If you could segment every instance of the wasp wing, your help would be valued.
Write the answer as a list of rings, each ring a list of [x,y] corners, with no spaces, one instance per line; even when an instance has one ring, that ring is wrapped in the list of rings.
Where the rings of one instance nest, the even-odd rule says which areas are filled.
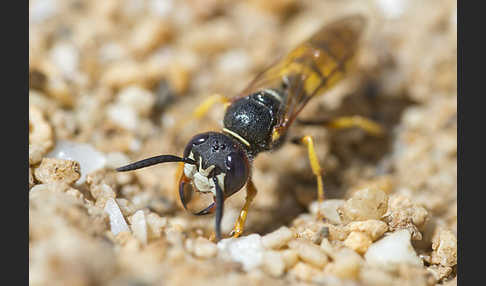
[[[365,19],[359,15],[353,15],[324,26],[306,41],[302,43],[284,57],[257,76],[240,95],[236,96],[233,101],[256,92],[266,89],[276,90],[281,96],[283,107],[279,116],[280,121],[277,127],[280,134],[284,133],[306,104],[311,98],[322,93],[332,87],[343,78],[352,64],[360,36],[365,24]]]

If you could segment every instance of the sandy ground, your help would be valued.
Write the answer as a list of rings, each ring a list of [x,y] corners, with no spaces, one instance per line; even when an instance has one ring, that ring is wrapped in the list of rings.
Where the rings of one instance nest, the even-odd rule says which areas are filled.
[[[29,61],[30,75],[29,106],[29,276],[31,285],[316,285],[455,285],[457,257],[457,10],[455,1],[384,0],[368,1],[268,0],[262,1],[188,0],[113,1],[33,0],[29,2]],[[164,164],[127,173],[115,173],[114,168],[136,160],[161,154],[181,154],[188,140],[196,133],[220,129],[224,111],[223,106],[214,106],[206,117],[181,124],[201,101],[215,93],[231,96],[240,92],[256,74],[278,57],[309,36],[323,24],[353,13],[361,13],[369,20],[358,56],[357,69],[330,92],[311,101],[299,118],[312,119],[345,115],[363,115],[385,126],[386,134],[380,137],[369,135],[359,129],[331,130],[316,126],[292,126],[292,135],[313,134],[322,168],[327,199],[321,206],[316,201],[316,185],[304,147],[287,144],[277,151],[259,155],[253,165],[253,175],[258,194],[251,207],[243,236],[216,243],[208,239],[214,228],[214,217],[196,217],[183,210],[176,189],[176,164]],[[222,229],[228,235],[244,201],[245,193],[243,189],[226,201]],[[323,221],[317,218],[318,209],[324,216]]]

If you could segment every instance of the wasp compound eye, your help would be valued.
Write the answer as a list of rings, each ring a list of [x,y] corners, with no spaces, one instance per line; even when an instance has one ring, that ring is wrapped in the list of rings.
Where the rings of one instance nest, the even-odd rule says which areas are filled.
[[[245,154],[242,152],[231,152],[226,158],[225,165],[226,163],[225,190],[225,195],[229,196],[243,187],[246,182],[248,178],[249,172],[249,164]]]

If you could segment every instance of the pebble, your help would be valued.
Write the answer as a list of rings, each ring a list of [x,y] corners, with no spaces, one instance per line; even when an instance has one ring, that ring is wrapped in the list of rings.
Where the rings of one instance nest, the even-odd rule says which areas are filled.
[[[408,263],[414,265],[422,265],[422,261],[417,255],[411,243],[411,235],[409,231],[405,229],[403,229],[390,234],[390,235],[384,237],[371,245],[364,256],[368,264],[386,268],[403,263]]]
[[[123,216],[121,211],[116,202],[113,198],[109,198],[111,199],[108,199],[104,208],[104,210],[109,216],[111,232],[116,236],[120,233],[123,232],[129,232],[130,230]]]
[[[52,158],[43,158],[40,165],[34,170],[34,175],[36,180],[42,183],[62,182],[67,184],[71,184],[80,178],[80,167],[79,163],[75,161],[58,159]]]
[[[218,248],[216,244],[204,238],[200,237],[199,237],[194,241],[193,250],[194,254],[199,257],[204,258],[209,258],[213,257],[217,254],[218,250]]]
[[[131,219],[131,228],[134,235],[143,245],[147,245],[147,226],[144,212],[142,210],[138,210],[133,215]]]
[[[278,249],[287,244],[287,242],[291,240],[295,236],[293,232],[287,227],[283,226],[278,229],[262,237],[262,243],[265,248],[270,249]]]
[[[374,241],[381,237],[388,229],[388,228],[387,224],[381,221],[377,220],[367,220],[365,221],[351,222],[345,226],[345,229],[350,232],[357,231],[366,233],[370,238]]]
[[[320,205],[318,201],[314,201],[310,206],[310,212],[313,214],[317,214],[319,210],[321,215],[323,215],[327,220],[328,221],[333,224],[338,224],[342,223],[341,219],[338,212],[338,208],[344,205],[345,201],[344,200],[335,199],[331,199],[327,200],[324,200]]]
[[[47,157],[57,158],[60,159],[77,161],[80,166],[81,177],[77,182],[77,184],[81,184],[85,182],[86,175],[105,166],[106,159],[103,153],[99,152],[89,144],[75,142],[63,140],[59,140],[54,148],[51,152],[47,154]]]
[[[292,249],[286,249],[282,251],[281,252],[282,256],[286,269],[289,269],[293,267],[298,261],[298,254],[296,250]]]
[[[388,205],[388,197],[386,193],[378,189],[371,188],[367,188],[359,191],[355,192],[351,198],[349,199],[340,207],[338,209],[341,215],[341,219],[345,221],[361,221],[370,219],[374,219],[379,220],[386,213]]]
[[[360,254],[364,254],[368,248],[372,243],[370,236],[362,232],[358,231],[352,231],[345,240],[344,243],[345,246],[355,251]]]
[[[321,268],[325,266],[328,262],[328,258],[326,254],[320,249],[320,247],[306,240],[300,239],[295,239],[289,243],[289,247],[296,250],[300,259],[305,262],[309,263],[316,267]]]
[[[449,230],[441,229],[435,233],[432,239],[432,247],[433,251],[431,257],[431,262],[434,264],[439,264],[443,266],[451,267],[457,265],[457,239],[455,235]]]
[[[364,263],[362,258],[357,253],[350,249],[346,248],[343,248],[337,252],[334,257],[334,261],[326,267],[325,272],[336,276],[340,278],[349,279],[357,279],[361,268]]]
[[[261,236],[257,234],[251,234],[251,235],[235,238],[222,239],[217,245],[221,255],[227,259],[232,260],[238,262],[242,264],[245,271],[248,271],[258,267],[261,265],[263,258],[264,248],[261,241]]]
[[[278,277],[282,275],[284,273],[286,266],[286,264],[283,258],[281,253],[276,251],[266,251],[263,256],[262,267],[265,272],[274,277]]]

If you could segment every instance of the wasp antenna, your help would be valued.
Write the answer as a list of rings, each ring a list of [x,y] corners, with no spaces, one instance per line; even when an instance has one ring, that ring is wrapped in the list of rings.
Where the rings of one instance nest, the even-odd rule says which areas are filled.
[[[215,202],[216,206],[215,230],[216,235],[216,239],[217,241],[221,240],[221,222],[223,214],[223,203],[224,199],[223,192],[220,186],[216,177],[212,177],[215,184],[216,194]]]
[[[145,159],[117,168],[116,171],[122,172],[125,171],[129,171],[138,169],[150,166],[161,163],[172,162],[182,162],[190,164],[196,165],[196,161],[193,160],[189,158],[182,158],[177,156],[171,155],[159,155],[161,156],[157,156]]]

